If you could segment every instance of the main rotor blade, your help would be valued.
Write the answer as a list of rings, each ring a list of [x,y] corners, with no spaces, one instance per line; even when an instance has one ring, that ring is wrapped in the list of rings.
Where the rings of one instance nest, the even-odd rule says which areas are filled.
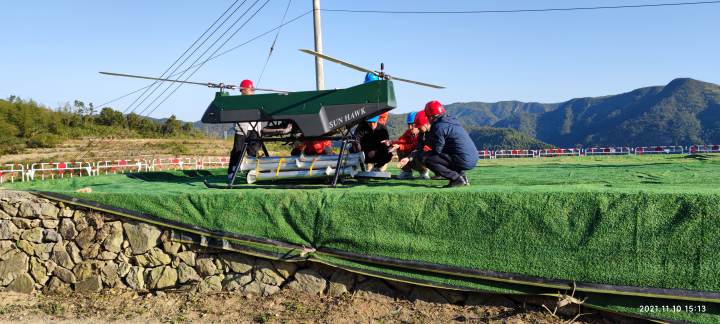
[[[327,60],[359,71],[368,73],[372,73],[378,76],[383,77],[388,76],[383,73],[367,69],[344,61],[310,50],[306,49],[298,49],[302,52],[316,56]],[[399,81],[406,82],[429,87],[439,89],[444,89],[445,87],[427,83],[402,78],[398,78],[391,76],[389,76],[390,79]]]
[[[342,65],[355,70],[368,73],[372,73],[376,75],[380,75],[376,72],[359,66],[337,59],[311,50],[305,49],[298,49],[302,52],[316,56],[335,63]]]
[[[118,73],[106,72],[98,72],[101,74],[116,76],[135,78],[152,80],[165,81],[177,82],[182,83],[200,85],[208,87],[208,83],[204,83],[188,81],[175,80],[171,79],[159,78],[143,76],[134,75]]]
[[[400,78],[392,76],[390,76],[388,77],[392,80],[396,80],[404,82],[411,83],[423,86],[439,89],[443,89],[446,87],[442,86],[436,85],[407,79]]]
[[[187,81],[159,78],[143,76],[126,74],[109,72],[98,72],[106,75],[117,76],[135,78],[152,80],[165,81],[184,83],[189,84],[200,85],[213,88],[237,89],[244,89],[231,84],[226,84],[206,83]],[[252,88],[252,90],[257,91],[270,92],[274,92],[282,94],[288,94],[289,92],[287,91],[271,89],[261,88]]]
[[[281,94],[289,94],[289,91],[280,90],[264,88],[251,88],[252,90],[257,91],[269,92],[273,92]],[[241,87],[240,87],[239,89],[246,89]]]

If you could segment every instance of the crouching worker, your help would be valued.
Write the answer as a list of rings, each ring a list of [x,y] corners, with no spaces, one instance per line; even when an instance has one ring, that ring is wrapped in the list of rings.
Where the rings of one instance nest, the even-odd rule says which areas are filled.
[[[310,141],[304,141],[298,144],[292,149],[291,154],[294,156],[299,155],[302,153],[307,156],[322,155],[329,155],[333,154],[332,149],[332,141],[328,140],[312,140]]]
[[[396,151],[399,159],[398,167],[402,168],[402,172],[398,175],[398,179],[403,180],[408,179],[412,179],[412,170],[419,171],[421,179],[430,179],[429,170],[421,162],[422,147],[418,148],[419,141],[430,128],[429,123],[423,111],[418,113],[413,112],[408,115],[407,120],[407,126],[408,128],[398,140],[386,143],[391,145],[390,152]]]
[[[366,122],[360,124],[356,129],[354,134],[359,143],[353,145],[350,152],[357,153],[361,151],[364,153],[368,171],[374,170],[384,171],[388,162],[392,160],[392,153],[389,152],[387,145],[382,142],[389,140],[389,134],[387,128],[383,125],[378,123],[379,115],[366,120]]]
[[[423,155],[422,160],[423,164],[435,173],[449,180],[447,187],[452,187],[465,186],[469,184],[465,172],[474,168],[479,158],[478,151],[473,142],[468,134],[456,119],[445,114],[445,110],[439,101],[432,101],[427,103],[424,111],[431,124],[431,128],[428,137],[428,144],[431,150]]]

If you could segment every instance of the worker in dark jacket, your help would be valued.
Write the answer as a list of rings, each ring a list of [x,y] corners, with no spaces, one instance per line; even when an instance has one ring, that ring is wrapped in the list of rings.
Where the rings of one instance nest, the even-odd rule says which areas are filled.
[[[392,155],[387,146],[383,142],[389,140],[389,134],[387,128],[383,125],[378,123],[379,115],[366,120],[366,122],[360,124],[356,129],[354,134],[359,143],[352,148],[352,152],[363,152],[365,156],[365,160],[368,170],[375,170],[384,171],[387,163],[391,161]]]
[[[469,135],[456,119],[445,114],[445,110],[441,103],[437,101],[432,101],[427,103],[424,111],[431,123],[431,127],[427,143],[431,150],[423,155],[422,159],[423,164],[433,171],[434,173],[443,177],[450,181],[446,187],[453,187],[464,186],[469,184],[464,172],[475,167],[478,160],[478,151]]]

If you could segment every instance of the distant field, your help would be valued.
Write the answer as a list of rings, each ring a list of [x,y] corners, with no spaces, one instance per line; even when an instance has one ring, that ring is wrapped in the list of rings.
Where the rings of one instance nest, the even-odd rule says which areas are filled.
[[[73,162],[79,159],[87,161],[126,159],[151,159],[158,156],[163,157],[181,155],[214,156],[221,156],[228,155],[232,146],[232,140],[210,139],[107,139],[98,141],[78,140],[71,140],[52,148],[27,149],[24,153],[0,156],[0,163],[26,163],[49,162]]]
[[[468,175],[472,186],[453,189],[439,189],[446,181],[374,181],[367,183],[349,181],[342,187],[333,189],[319,184],[293,189],[287,185],[275,186],[268,183],[231,190],[206,189],[202,182],[204,176],[213,182],[224,182],[223,171],[184,171],[89,177],[5,185],[11,189],[47,191],[60,193],[208,229],[277,240],[318,249],[332,249],[399,260],[410,260],[465,269],[476,269],[582,282],[657,288],[668,288],[720,292],[720,260],[716,257],[720,246],[720,156],[669,156],[586,157],[498,160],[484,160]],[[472,283],[432,279],[465,287],[474,287]],[[92,193],[76,193],[77,188],[92,187]]]

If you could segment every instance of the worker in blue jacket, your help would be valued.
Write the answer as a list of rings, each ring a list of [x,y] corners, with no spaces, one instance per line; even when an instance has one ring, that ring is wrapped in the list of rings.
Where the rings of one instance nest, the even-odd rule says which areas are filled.
[[[422,155],[423,164],[436,174],[449,180],[447,187],[456,187],[470,185],[464,171],[474,169],[479,158],[477,149],[467,132],[456,119],[445,114],[445,109],[439,101],[431,101],[426,104],[424,111],[431,123],[431,127],[427,143],[431,150]]]

